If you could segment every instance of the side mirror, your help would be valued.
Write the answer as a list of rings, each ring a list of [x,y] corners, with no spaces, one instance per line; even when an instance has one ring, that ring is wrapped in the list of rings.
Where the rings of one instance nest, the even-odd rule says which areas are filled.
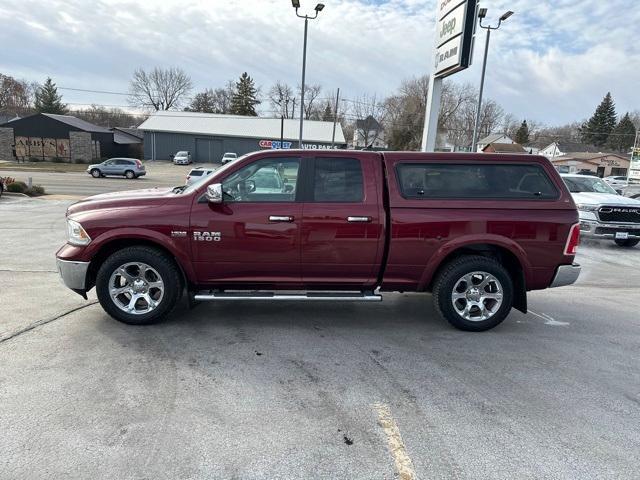
[[[218,183],[215,183],[207,186],[206,197],[209,203],[219,204],[223,203],[223,195],[222,184]]]

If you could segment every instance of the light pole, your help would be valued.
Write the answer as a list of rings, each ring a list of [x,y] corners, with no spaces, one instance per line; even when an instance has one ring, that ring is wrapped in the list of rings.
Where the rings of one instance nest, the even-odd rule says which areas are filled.
[[[485,26],[482,24],[482,20],[486,17],[487,12],[487,8],[480,8],[478,12],[478,18],[480,19],[479,26],[487,31],[484,55],[480,86],[477,110],[476,115],[473,133],[472,144],[472,152],[475,152],[477,148],[478,134],[479,125],[482,105],[482,101],[485,77],[488,52],[490,39],[491,30],[498,30],[500,27],[502,22],[508,19],[515,12],[509,11],[505,12],[500,18],[497,26],[493,27],[489,25]]]
[[[304,29],[303,58],[302,69],[301,92],[300,111],[299,143],[299,148],[303,149],[303,131],[304,109],[305,78],[306,68],[307,33],[308,29],[308,21],[317,18],[318,14],[324,9],[324,4],[318,3],[314,10],[316,14],[312,17],[305,15],[301,15],[297,12],[300,7],[300,0],[292,0],[292,6],[295,8],[296,14],[299,18],[304,18],[305,22]]]

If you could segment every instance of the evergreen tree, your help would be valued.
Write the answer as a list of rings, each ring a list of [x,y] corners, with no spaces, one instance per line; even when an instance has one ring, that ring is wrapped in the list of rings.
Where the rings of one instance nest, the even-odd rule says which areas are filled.
[[[321,118],[324,121],[332,121],[334,120],[334,116],[332,108],[330,103],[328,101],[325,106],[325,108]]]
[[[529,130],[528,125],[526,120],[524,120],[519,128],[516,133],[515,138],[515,142],[521,145],[525,145],[529,143],[530,139],[529,138]]]
[[[614,128],[608,138],[607,145],[610,148],[615,151],[623,153],[627,153],[634,144],[636,133],[636,129],[630,117],[629,113],[627,113]]]
[[[44,85],[36,90],[35,95],[35,102],[34,106],[36,111],[40,113],[63,114],[67,114],[67,105],[62,103],[62,96],[58,94],[56,84],[52,82],[51,78],[48,77]]]
[[[607,93],[603,100],[597,108],[594,114],[580,129],[581,135],[583,142],[598,146],[606,145],[609,135],[616,126],[616,117],[615,105],[610,93]]]
[[[255,106],[261,103],[257,98],[258,92],[255,86],[254,81],[246,72],[244,72],[235,86],[235,90],[232,97],[230,113],[238,115],[251,116],[258,116],[255,110]]]

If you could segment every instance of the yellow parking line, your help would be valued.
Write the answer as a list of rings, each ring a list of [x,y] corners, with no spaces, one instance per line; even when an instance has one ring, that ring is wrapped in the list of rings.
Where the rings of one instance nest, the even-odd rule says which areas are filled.
[[[378,415],[378,422],[386,434],[389,450],[394,460],[396,472],[400,480],[416,480],[417,478],[411,459],[408,455],[398,427],[392,415],[388,405],[381,403],[377,403],[373,405]]]

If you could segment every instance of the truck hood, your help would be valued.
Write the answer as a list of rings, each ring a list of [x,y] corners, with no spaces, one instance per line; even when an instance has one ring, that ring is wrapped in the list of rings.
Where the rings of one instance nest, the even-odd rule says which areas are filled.
[[[96,195],[88,197],[70,206],[67,211],[67,216],[90,210],[133,207],[137,208],[147,206],[157,206],[162,205],[172,198],[178,196],[172,192],[173,188],[161,187],[137,190],[115,192]]]
[[[638,200],[623,196],[605,193],[585,192],[578,193],[572,193],[572,196],[576,204],[596,205],[610,205],[631,206],[640,207],[640,200]]]

